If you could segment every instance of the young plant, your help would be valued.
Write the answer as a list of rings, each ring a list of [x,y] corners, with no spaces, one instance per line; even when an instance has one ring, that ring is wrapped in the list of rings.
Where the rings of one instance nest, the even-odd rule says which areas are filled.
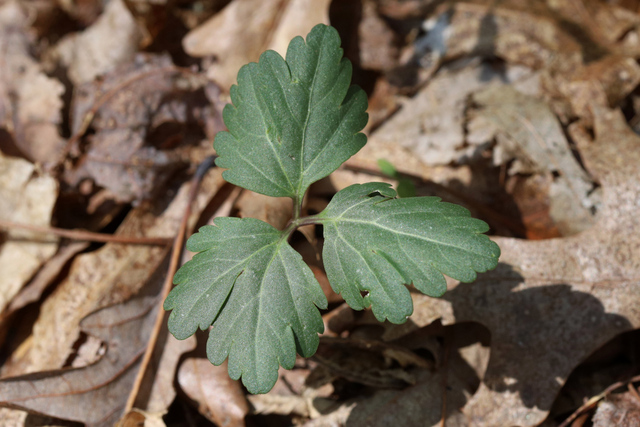
[[[310,185],[331,173],[364,146],[367,137],[360,132],[368,121],[366,93],[350,83],[352,70],[350,62],[344,58],[336,29],[321,24],[313,28],[305,40],[298,36],[291,41],[285,59],[272,50],[262,54],[258,62],[243,66],[230,93],[232,103],[226,106],[222,115],[229,132],[218,132],[213,145],[219,155],[215,164],[224,169],[223,178],[235,185],[273,197],[291,197],[294,205],[293,219],[283,231],[254,218],[217,218],[213,226],[204,226],[188,240],[187,249],[198,253],[174,275],[175,287],[164,303],[164,308],[171,311],[168,327],[178,340],[211,327],[207,345],[208,359],[217,366],[227,359],[230,377],[241,380],[250,393],[267,393],[277,381],[279,365],[291,370],[297,353],[307,358],[315,353],[324,328],[319,309],[327,308],[326,297],[309,267],[287,241],[297,227],[309,224],[322,224],[324,234],[323,261],[330,284],[356,311],[370,307],[377,320],[404,323],[414,310],[407,284],[430,296],[440,296],[447,290],[443,274],[464,282],[474,281],[476,274],[496,267],[500,250],[484,233],[489,229],[483,221],[471,218],[468,210],[433,197],[398,198],[390,185],[376,182],[348,187],[337,193],[323,212],[313,216],[301,217],[302,198]]]

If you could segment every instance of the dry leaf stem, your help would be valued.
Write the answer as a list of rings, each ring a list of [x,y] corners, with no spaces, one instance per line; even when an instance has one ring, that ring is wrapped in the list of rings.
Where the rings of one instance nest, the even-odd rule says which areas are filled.
[[[181,257],[185,237],[187,233],[188,220],[191,213],[191,207],[196,197],[201,182],[205,174],[214,164],[215,156],[209,156],[200,164],[191,180],[191,185],[187,200],[186,206],[178,232],[173,241],[171,257],[166,277],[161,291],[160,300],[161,303],[165,300],[171,289],[173,282],[173,277],[178,267]],[[145,373],[152,356],[160,331],[162,327],[165,313],[161,307],[157,314],[151,334],[134,383],[125,406],[123,414],[126,414],[132,409],[137,396]]]
[[[99,233],[82,230],[73,230],[19,223],[10,221],[0,220],[0,229],[21,229],[48,234],[55,235],[73,240],[112,243],[151,245],[157,245],[162,246],[171,243],[171,239],[167,238],[143,237],[123,236]]]
[[[613,384],[608,387],[601,393],[597,395],[592,397],[575,411],[575,412],[559,425],[559,427],[567,427],[577,418],[582,414],[587,411],[594,407],[603,399],[605,398],[615,390],[626,385],[632,387],[633,387],[632,383],[640,381],[640,375],[633,377],[626,381],[617,382]],[[637,395],[637,391],[634,393]]]

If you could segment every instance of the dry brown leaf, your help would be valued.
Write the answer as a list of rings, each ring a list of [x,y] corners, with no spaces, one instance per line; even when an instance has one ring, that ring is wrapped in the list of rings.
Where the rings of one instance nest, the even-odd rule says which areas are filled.
[[[234,0],[220,12],[185,36],[183,46],[187,53],[196,57],[215,56],[217,60],[208,70],[208,76],[226,90],[234,83],[239,69],[248,62],[255,62],[265,49],[274,49],[283,56],[291,38],[300,35],[305,36],[313,26],[319,23],[328,23],[328,14],[329,0]]]
[[[199,412],[220,427],[239,427],[245,425],[244,418],[248,412],[248,405],[239,383],[229,378],[226,361],[220,366],[212,365],[209,360],[202,358],[189,358],[181,364],[178,374],[178,382],[182,390],[192,399],[198,403]]]
[[[591,196],[594,184],[576,160],[560,125],[553,113],[545,102],[519,92],[509,85],[504,85],[499,87],[492,87],[475,93],[472,98],[479,109],[473,112],[474,120],[482,120],[494,125],[494,135],[490,135],[489,139],[496,138],[499,145],[494,152],[494,159],[497,164],[503,164],[515,159],[510,168],[510,172],[558,174],[551,184],[550,191],[550,214],[563,235],[571,235],[591,227],[594,222],[591,208],[596,204]]]
[[[56,79],[47,77],[38,62],[31,54],[34,40],[29,33],[29,16],[23,5],[15,1],[8,1],[0,6],[0,89],[0,129],[4,129],[12,136],[14,143],[25,156],[34,161],[45,164],[55,159],[65,142],[60,135],[58,127],[61,122],[61,111],[63,104],[61,98],[65,87]]]
[[[617,394],[609,394],[606,399],[599,404],[596,413],[593,418],[593,427],[608,427],[612,426],[621,427],[634,427],[640,425],[640,400],[637,393],[628,392]]]
[[[452,162],[465,163],[477,156],[486,146],[486,141],[467,140],[465,129],[465,114],[468,98],[472,93],[491,84],[521,80],[529,76],[531,72],[513,69],[505,73],[496,71],[488,64],[473,62],[465,66],[464,62],[451,65],[443,69],[413,98],[405,101],[400,110],[374,133],[375,139],[408,149],[426,165],[446,165]],[[405,163],[401,161],[398,166]]]
[[[82,318],[102,306],[125,301],[138,291],[141,287],[156,271],[163,272],[161,265],[168,249],[163,248],[109,243],[96,251],[79,256],[73,262],[68,276],[42,305],[39,317],[35,323],[32,336],[25,348],[15,353],[3,367],[3,376],[13,376],[27,373],[60,368],[65,364],[79,335],[79,323]],[[189,185],[184,183],[175,196],[172,190],[168,190],[164,197],[147,206],[133,209],[119,228],[117,234],[132,236],[155,236],[170,237],[177,232],[185,207]],[[192,210],[193,216],[190,220],[191,224],[224,182],[218,169],[213,169],[205,176]]]
[[[33,225],[50,226],[51,216],[58,192],[58,183],[50,176],[38,171],[34,165],[22,159],[6,157],[0,154],[0,219]],[[0,312],[4,311],[13,298],[47,260],[56,253],[58,238],[24,230],[14,229],[7,231],[0,244]]]
[[[248,217],[259,219],[270,224],[279,230],[283,230],[292,216],[293,206],[292,202],[290,198],[276,198],[267,196],[247,190],[244,190],[236,203],[239,212],[239,216],[243,218]]]
[[[176,392],[174,384],[179,360],[183,354],[195,349],[197,344],[195,335],[183,340],[178,340],[170,334],[164,325],[154,351],[150,365],[147,369],[134,405],[135,408],[143,409],[150,414],[164,414],[168,412],[169,407],[176,397]],[[166,315],[163,325],[167,323],[168,317]]]
[[[561,20],[565,20],[565,26],[569,27],[573,25],[580,27],[582,34],[581,42],[587,54],[591,55],[593,59],[606,50],[625,55],[637,57],[640,53],[640,16],[636,13],[623,7],[615,2],[584,0],[552,0],[547,3]]]
[[[12,299],[10,304],[5,309],[0,312],[0,328],[4,328],[4,323],[13,313],[31,303],[38,301],[44,291],[60,273],[64,266],[68,264],[73,257],[89,246],[89,242],[72,242],[59,248],[58,252],[47,261],[33,279]],[[0,261],[2,256],[0,251]]]
[[[384,427],[409,426],[423,426],[430,427],[441,426],[440,422],[443,405],[442,399],[446,394],[446,427],[466,426],[464,416],[460,411],[466,400],[464,382],[456,375],[454,369],[450,369],[445,386],[445,379],[441,371],[417,370],[416,375],[416,384],[401,390],[378,390],[371,396],[365,399],[351,399],[343,403],[339,408],[305,424],[308,427],[314,426],[343,425],[361,427],[369,426]]]
[[[470,55],[497,56],[512,64],[519,64],[535,69],[550,67],[559,70],[571,70],[582,63],[582,46],[555,21],[553,12],[546,7],[545,2],[522,2],[515,0],[496,2],[483,0],[479,2],[464,1],[443,5],[441,13],[429,23],[430,31],[423,37],[416,40],[416,51],[422,62],[435,62],[439,60],[447,60]]]
[[[81,422],[89,426],[112,426],[121,416],[129,392],[135,379],[140,361],[160,306],[157,296],[163,282],[161,272],[151,280],[149,290],[150,295],[138,297],[121,304],[112,306],[96,311],[82,320],[80,327],[84,332],[102,341],[106,346],[106,350],[98,362],[83,368],[38,372],[18,377],[0,380],[0,405],[18,408],[59,418]]]
[[[52,53],[68,71],[69,78],[75,86],[92,81],[97,77],[112,70],[119,65],[130,62],[138,50],[143,34],[134,18],[122,0],[110,0],[106,5],[103,12],[93,25],[82,32],[70,34],[61,40],[54,49]]]
[[[358,28],[358,37],[360,57],[359,60],[359,66],[365,69],[384,71],[395,67],[399,54],[396,44],[395,35],[389,26],[378,14],[376,5],[373,0],[366,0],[362,6],[362,20]]]
[[[590,107],[596,98],[602,106],[616,107],[633,91],[640,81],[640,67],[634,59],[626,56],[610,55],[589,63],[571,73],[558,73],[548,80],[548,90],[552,96],[563,98],[570,107],[572,115],[591,121],[593,120],[592,113]]]
[[[157,192],[180,164],[180,157],[173,147],[177,142],[183,145],[199,142],[203,135],[193,131],[199,128],[199,120],[206,114],[208,102],[200,89],[205,81],[197,76],[186,75],[176,68],[168,57],[139,54],[132,63],[115,69],[102,80],[81,85],[74,94],[72,131],[78,132],[87,116],[96,105],[100,107],[92,123],[95,134],[88,138],[88,144],[82,149],[86,152],[75,168],[67,171],[65,178],[71,185],[77,185],[84,179],[89,178],[111,191],[116,199],[123,202],[138,201],[149,198]],[[183,140],[190,137],[196,141]]]
[[[491,331],[491,358],[480,388],[463,409],[471,425],[484,426],[509,425],[535,426],[544,420],[559,390],[570,373],[584,358],[621,332],[640,327],[640,257],[640,237],[637,211],[640,204],[640,138],[630,129],[619,111],[596,110],[595,140],[578,145],[587,169],[603,184],[603,204],[596,224],[590,229],[571,237],[538,241],[495,238],[502,250],[501,263],[495,271],[484,274],[473,284],[450,283],[450,290],[442,300],[413,294],[415,308],[412,323],[399,326],[394,334],[431,323],[434,313],[440,313],[445,324],[473,321],[484,325]]]

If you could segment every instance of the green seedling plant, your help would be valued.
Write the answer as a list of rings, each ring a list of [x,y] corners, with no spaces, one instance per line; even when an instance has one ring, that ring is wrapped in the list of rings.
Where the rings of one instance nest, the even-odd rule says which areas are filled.
[[[441,296],[446,290],[445,275],[464,282],[474,281],[477,273],[496,268],[500,250],[484,233],[489,229],[483,221],[472,218],[465,208],[430,197],[399,198],[389,184],[375,182],[350,186],[338,192],[323,212],[310,216],[301,216],[303,197],[311,184],[329,175],[366,144],[366,136],[360,132],[368,122],[366,93],[351,83],[352,64],[343,55],[336,29],[319,24],[306,36],[292,39],[284,59],[275,51],[265,51],[257,62],[243,66],[230,93],[231,100],[222,113],[228,131],[218,133],[214,141],[217,166],[225,169],[222,177],[234,185],[273,197],[290,197],[294,203],[293,218],[283,231],[255,218],[216,218],[213,225],[203,227],[187,241],[187,250],[198,253],[174,275],[175,287],[164,302],[164,308],[171,311],[168,323],[169,331],[180,340],[193,335],[198,328],[209,331],[206,355],[215,366],[228,359],[228,372],[233,379],[240,379],[250,393],[266,393],[276,384],[279,366],[292,369],[297,353],[307,358],[316,352],[324,327],[319,309],[327,309],[327,299],[309,267],[287,241],[297,227],[310,224],[322,225],[324,235],[323,262],[330,285],[355,310],[371,309],[377,320],[403,323],[414,311],[408,285],[430,296]]]

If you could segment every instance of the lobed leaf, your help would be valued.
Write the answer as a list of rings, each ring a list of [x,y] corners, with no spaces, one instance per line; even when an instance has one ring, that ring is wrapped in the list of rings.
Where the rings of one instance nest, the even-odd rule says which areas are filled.
[[[489,230],[487,224],[471,217],[469,211],[460,206],[442,202],[436,197],[395,198],[396,192],[386,183],[369,183],[352,185],[338,192],[324,211],[317,215],[324,228],[323,260],[328,279],[335,291],[341,294],[347,303],[354,309],[363,309],[370,306],[377,319],[381,321],[387,319],[394,323],[403,323],[413,310],[410,294],[404,285],[412,283],[420,291],[431,296],[441,296],[446,290],[446,282],[443,274],[464,282],[475,281],[476,272],[483,272],[496,267],[500,253],[500,248],[483,233]]]
[[[164,310],[173,310],[169,318],[169,330],[177,339],[186,339],[199,328],[204,330],[212,325],[207,345],[208,357],[213,364],[219,365],[228,357],[229,375],[235,379],[241,378],[250,393],[265,393],[271,389],[277,380],[279,364],[288,370],[294,366],[296,351],[306,358],[316,352],[319,340],[318,335],[325,329],[317,307],[327,308],[327,300],[314,275],[298,253],[287,243],[285,234],[268,224],[254,218],[217,218],[214,226],[204,226],[188,240],[187,248],[197,254],[178,271],[174,278],[175,287],[164,302]]]
[[[328,175],[365,145],[366,137],[360,132],[368,121],[366,93],[358,87],[350,85],[352,70],[351,64],[342,54],[339,35],[334,28],[320,24],[313,28],[305,40],[301,37],[294,38],[289,45],[285,59],[272,50],[263,53],[258,62],[245,65],[239,71],[237,85],[232,86],[230,94],[232,103],[224,107],[223,118],[229,132],[218,132],[213,145],[218,155],[217,166],[229,169],[222,174],[228,182],[269,196],[301,199],[310,184]]]

